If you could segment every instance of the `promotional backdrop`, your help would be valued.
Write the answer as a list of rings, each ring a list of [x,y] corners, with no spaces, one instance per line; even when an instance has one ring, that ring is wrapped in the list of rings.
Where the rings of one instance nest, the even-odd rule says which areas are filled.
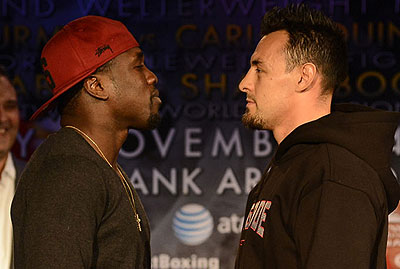
[[[152,268],[233,268],[248,193],[260,178],[276,147],[272,134],[266,131],[253,131],[243,128],[240,120],[245,108],[245,96],[238,91],[238,84],[249,67],[249,59],[259,39],[260,22],[264,13],[272,7],[303,2],[326,13],[341,25],[346,35],[349,51],[349,77],[336,93],[335,102],[354,102],[393,111],[400,111],[400,73],[398,69],[400,37],[400,0],[380,1],[321,0],[317,1],[259,0],[79,0],[62,1],[49,0],[0,0],[0,63],[6,66],[18,92],[22,121],[14,152],[21,158],[27,160],[34,150],[48,135],[60,128],[57,112],[52,112],[46,117],[34,122],[27,121],[33,112],[51,96],[40,68],[39,60],[42,47],[56,31],[71,20],[87,15],[99,15],[122,21],[138,40],[145,54],[146,64],[159,78],[158,86],[163,104],[161,109],[162,123],[157,130],[143,132],[132,130],[120,153],[119,162],[130,177],[144,204],[150,220],[152,233]],[[392,214],[389,228],[388,253],[389,268],[400,268],[400,215]],[[393,168],[400,173],[400,130],[396,135]]]

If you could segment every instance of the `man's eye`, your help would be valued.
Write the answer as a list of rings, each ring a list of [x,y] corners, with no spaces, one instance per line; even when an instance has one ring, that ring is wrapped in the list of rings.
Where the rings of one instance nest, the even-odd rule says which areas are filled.
[[[144,67],[144,65],[138,65],[134,67],[136,69],[140,69]]]
[[[255,69],[256,73],[260,73],[262,71],[258,68]]]
[[[4,104],[4,109],[8,111],[10,111],[18,109],[18,105],[17,102],[12,102]]]

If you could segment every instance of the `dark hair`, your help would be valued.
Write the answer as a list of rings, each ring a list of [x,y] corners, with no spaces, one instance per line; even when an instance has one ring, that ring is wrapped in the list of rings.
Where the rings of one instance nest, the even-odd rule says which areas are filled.
[[[280,30],[288,31],[289,39],[285,48],[287,67],[287,71],[291,71],[296,66],[309,62],[313,63],[322,74],[324,78],[322,84],[324,92],[334,90],[347,76],[347,51],[344,34],[337,24],[332,20],[321,12],[310,8],[304,4],[297,5],[291,4],[285,8],[275,7],[265,14],[261,26],[261,32],[262,36]]]
[[[70,108],[74,107],[75,102],[74,101],[79,95],[80,94],[83,87],[84,79],[83,79],[70,88],[66,91],[59,97],[58,96],[57,106],[57,110],[60,115],[62,115],[68,104]]]
[[[4,77],[11,82],[10,79],[9,75],[6,68],[2,65],[0,65],[0,77]]]
[[[76,102],[75,101],[80,94],[84,86],[84,80],[88,77],[86,77],[74,85],[65,92],[58,98],[57,105],[57,109],[59,114],[61,115],[63,114],[66,107],[68,106],[68,110],[73,110],[75,106]],[[110,68],[113,62],[113,58],[111,60],[101,66],[94,71],[91,75],[94,75],[105,71],[106,70],[110,70]]]

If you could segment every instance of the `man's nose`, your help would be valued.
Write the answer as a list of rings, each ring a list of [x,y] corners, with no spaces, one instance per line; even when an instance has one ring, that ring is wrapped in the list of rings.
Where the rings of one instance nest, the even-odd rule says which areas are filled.
[[[250,70],[249,70],[243,78],[239,84],[239,90],[243,92],[248,92],[250,88],[249,76]]]
[[[6,112],[3,106],[1,104],[0,106],[0,122],[5,122],[7,117],[6,116]]]

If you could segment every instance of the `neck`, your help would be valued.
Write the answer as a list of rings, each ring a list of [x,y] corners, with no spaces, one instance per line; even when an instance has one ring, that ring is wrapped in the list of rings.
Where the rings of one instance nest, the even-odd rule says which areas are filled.
[[[0,177],[1,175],[1,174],[3,171],[5,167],[5,164],[7,160],[8,152],[3,155],[5,156],[1,156],[0,161]]]
[[[64,127],[68,126],[72,126],[83,132],[83,134],[78,131],[82,136],[93,148],[99,155],[106,159],[113,168],[116,168],[117,160],[119,152],[123,144],[126,139],[128,134],[128,130],[118,131],[105,125],[98,125],[94,126],[86,123],[74,122],[63,122],[60,124]],[[86,138],[85,134],[88,136]]]
[[[273,134],[278,144],[279,144],[293,131],[298,127],[304,124],[318,119],[331,113],[330,105],[330,101],[329,104],[323,104],[317,105],[311,108],[306,106],[303,107],[299,105],[295,112],[290,115],[285,116],[285,118],[280,125],[273,129]],[[290,118],[292,120],[286,120]]]

